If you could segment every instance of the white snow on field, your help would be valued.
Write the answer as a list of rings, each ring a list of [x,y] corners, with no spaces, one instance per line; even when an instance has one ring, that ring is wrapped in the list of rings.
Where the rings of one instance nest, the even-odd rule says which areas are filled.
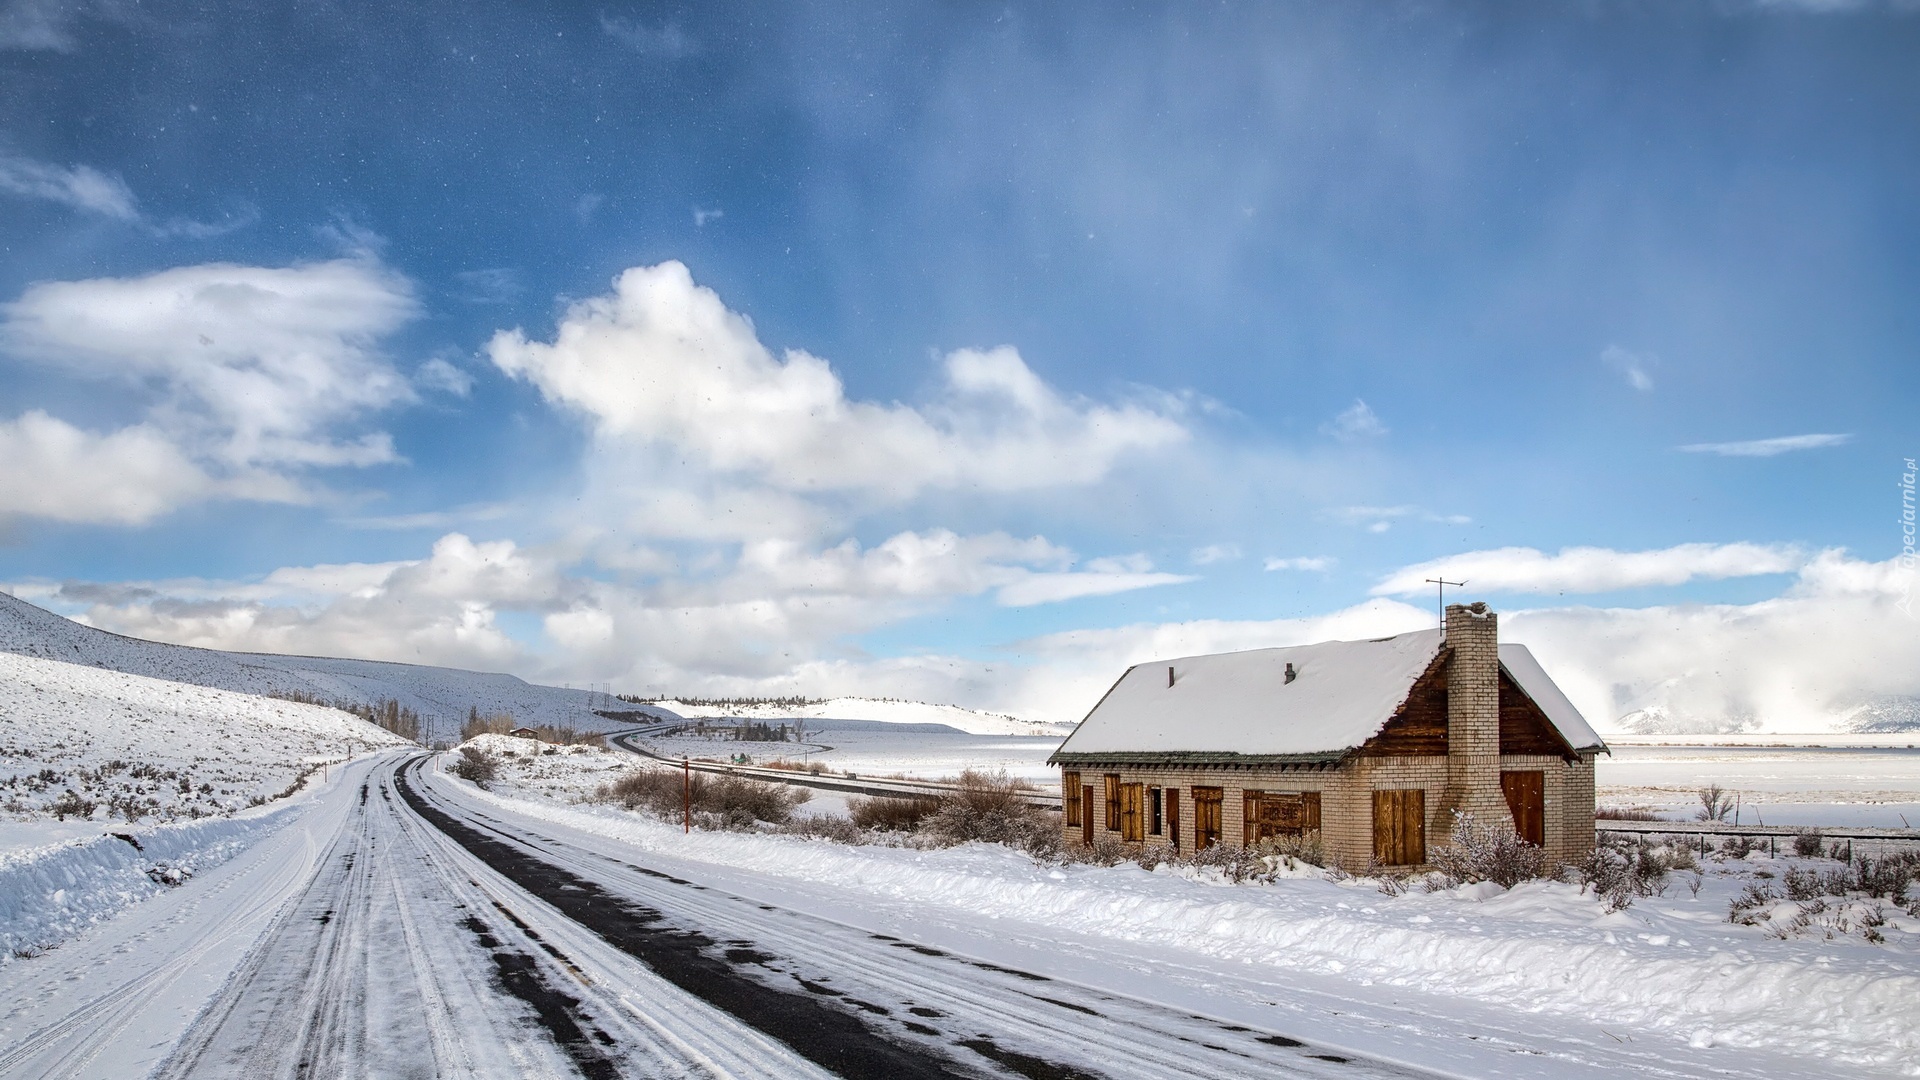
[[[296,780],[323,761],[344,759],[349,753],[405,744],[398,736],[338,710],[0,652],[0,820],[31,821],[60,814],[87,820],[103,831],[111,822],[132,823],[226,815],[286,793]]]
[[[1061,744],[1060,736],[976,735],[941,727],[828,720],[807,729],[805,742],[743,742],[730,739],[728,729],[644,738],[640,741],[661,755],[725,760],[744,752],[755,765],[778,761],[824,765],[833,771],[871,777],[950,778],[967,769],[1002,772],[1056,790],[1060,773],[1045,760]]]
[[[14,597],[0,594],[0,652],[33,656],[251,694],[304,694],[326,701],[371,704],[393,699],[424,717],[434,738],[450,738],[472,707],[483,713],[506,713],[525,725],[573,726],[582,730],[608,730],[621,725],[596,716],[592,708],[608,706],[604,697],[587,691],[532,685],[512,675],[365,660],[227,652],[129,638],[73,622]],[[622,710],[645,710],[642,706],[612,702]]]
[[[956,706],[902,700],[842,697],[796,705],[764,703],[718,705],[692,705],[669,699],[653,703],[682,716],[693,718],[737,717],[775,723],[809,719],[865,720],[901,724],[942,724],[970,734],[990,735],[1065,736],[1074,725],[1030,722],[1005,714],[981,712]]]
[[[1278,987],[1297,977],[1337,977],[1385,995],[1403,987],[1547,1017],[1557,1015],[1670,1038],[1695,1047],[1752,1048],[1920,1075],[1920,1033],[1913,1007],[1920,983],[1920,920],[1888,908],[1884,944],[1871,944],[1853,927],[1823,938],[1821,927],[1784,940],[1764,926],[1730,924],[1728,902],[1748,885],[1794,865],[1834,867],[1818,860],[1709,858],[1695,893],[1688,873],[1676,874],[1665,893],[1615,913],[1571,884],[1536,881],[1505,892],[1492,884],[1388,896],[1368,879],[1284,878],[1270,885],[1232,886],[1219,879],[1132,866],[1044,865],[1008,848],[977,844],[942,850],[853,845],[747,832],[695,832],[610,807],[572,805],[502,789],[476,796],[519,813],[620,840],[641,850],[842,891],[850,908],[880,900],[1070,933],[1105,938],[1119,951],[1129,945],[1164,947],[1239,976],[1262,971]]]

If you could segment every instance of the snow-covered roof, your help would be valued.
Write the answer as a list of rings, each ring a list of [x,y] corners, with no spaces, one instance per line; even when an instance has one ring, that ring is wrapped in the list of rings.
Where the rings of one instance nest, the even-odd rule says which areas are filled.
[[[1100,759],[1332,760],[1372,738],[1389,721],[1439,655],[1443,644],[1440,629],[1362,641],[1341,641],[1186,657],[1135,665],[1121,677],[1053,756],[1060,761]],[[1572,748],[1600,748],[1601,741],[1523,645],[1502,645],[1498,648],[1502,664],[1516,684],[1535,700]],[[1285,674],[1290,664],[1296,675],[1290,683]]]
[[[1436,629],[1365,641],[1345,641],[1197,656],[1137,665],[1127,671],[1060,748],[1056,755],[1149,755],[1325,759],[1362,744],[1385,724],[1438,655],[1442,633]],[[1290,684],[1284,672],[1291,663],[1297,675]]]
[[[1562,737],[1576,750],[1603,749],[1604,742],[1544,670],[1525,645],[1514,643],[1503,643],[1498,646],[1499,658],[1502,666],[1514,683],[1538,705]]]

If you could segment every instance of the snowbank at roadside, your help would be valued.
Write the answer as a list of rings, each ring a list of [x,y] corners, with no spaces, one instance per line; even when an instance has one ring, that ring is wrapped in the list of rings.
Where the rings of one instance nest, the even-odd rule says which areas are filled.
[[[284,803],[234,818],[216,818],[107,833],[76,840],[0,853],[0,965],[53,948],[89,928],[230,858],[287,823],[300,808]]]
[[[1785,862],[1751,857],[1708,872],[1696,894],[1679,875],[1667,893],[1613,914],[1570,884],[1530,883],[1508,892],[1484,884],[1432,894],[1383,895],[1372,882],[1292,879],[1261,887],[1234,887],[1136,867],[1042,866],[1010,849],[979,844],[934,851],[844,845],[792,837],[720,832],[683,834],[675,827],[611,809],[464,788],[470,795],[527,816],[561,823],[660,854],[842,889],[856,907],[861,896],[880,897],[1111,939],[1170,947],[1214,963],[1265,968],[1279,984],[1293,971],[1337,975],[1357,983],[1468,997],[1527,1012],[1558,1013],[1660,1033],[1697,1046],[1754,1047],[1920,1074],[1920,1035],[1912,1005],[1920,996],[1920,921],[1894,917],[1882,946],[1844,935],[1833,940],[1777,940],[1760,927],[1729,924],[1728,902],[1755,874]]]

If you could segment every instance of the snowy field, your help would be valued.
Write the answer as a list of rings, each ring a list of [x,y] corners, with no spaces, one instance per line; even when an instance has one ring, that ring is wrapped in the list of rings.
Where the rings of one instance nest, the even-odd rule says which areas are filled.
[[[1303,873],[1263,885],[1232,885],[1212,871],[1043,864],[1010,849],[976,844],[940,850],[848,845],[796,837],[736,832],[683,833],[674,825],[611,807],[573,802],[619,767],[611,752],[582,751],[522,759],[502,784],[472,795],[518,813],[608,837],[691,865],[721,867],[834,894],[849,912],[876,905],[914,912],[916,921],[987,920],[1008,935],[1094,939],[1116,953],[1183,956],[1188,975],[1239,985],[1346,985],[1364,999],[1432,995],[1521,1017],[1522,1027],[1549,1032],[1591,1023],[1666,1059],[1746,1075],[1766,1074],[1742,1049],[1805,1058],[1816,1073],[1822,1059],[1898,1074],[1920,1075],[1920,1033],[1913,1002],[1920,993],[1920,920],[1891,904],[1866,901],[1813,914],[1783,901],[1761,909],[1752,926],[1729,922],[1729,903],[1751,886],[1777,883],[1792,869],[1833,871],[1839,864],[1820,859],[1708,857],[1696,871],[1675,871],[1661,892],[1617,912],[1572,884],[1535,881],[1508,892],[1490,884],[1388,895],[1378,881]],[[1362,1041],[1370,1024],[1363,1017],[1341,1021]]]
[[[1611,743],[1612,755],[1599,758],[1597,776],[1601,805],[1647,809],[1669,817],[1692,818],[1700,807],[1698,789],[1714,782],[1740,797],[1740,823],[1787,826],[1870,827],[1905,828],[1920,826],[1920,749],[1906,744],[1905,736],[1833,736],[1821,735],[1701,745],[1635,742]]]
[[[952,776],[967,768],[998,770],[1051,787],[1058,786],[1058,772],[1044,761],[1061,744],[1060,736],[974,735],[939,725],[900,724],[836,720],[809,721],[804,742],[755,742],[734,740],[728,729],[718,729],[705,736],[693,734],[646,740],[661,755],[725,759],[744,752],[757,763],[781,760],[803,763],[821,762],[834,771],[869,776],[900,776],[929,779]]]
[[[405,740],[343,711],[0,652],[0,846],[15,846],[31,834],[52,839],[61,833],[96,833],[108,827],[227,815],[287,793],[300,777],[324,764]]]

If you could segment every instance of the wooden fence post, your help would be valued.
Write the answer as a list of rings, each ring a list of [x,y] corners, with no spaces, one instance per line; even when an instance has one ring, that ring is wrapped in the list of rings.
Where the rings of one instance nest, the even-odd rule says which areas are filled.
[[[683,755],[683,833],[690,834],[690,759]]]

